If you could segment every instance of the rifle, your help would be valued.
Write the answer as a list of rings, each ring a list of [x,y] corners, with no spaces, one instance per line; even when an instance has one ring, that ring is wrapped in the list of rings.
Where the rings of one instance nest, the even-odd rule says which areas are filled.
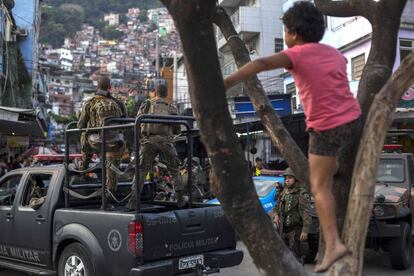
[[[279,235],[283,238],[283,230],[284,218],[281,214],[279,218],[280,218],[278,229],[279,231]]]

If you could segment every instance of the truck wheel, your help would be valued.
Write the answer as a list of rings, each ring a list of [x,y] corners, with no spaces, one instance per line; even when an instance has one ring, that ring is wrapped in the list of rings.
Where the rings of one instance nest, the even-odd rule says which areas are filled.
[[[87,250],[82,244],[78,243],[72,243],[64,249],[60,257],[58,267],[58,276],[95,276],[96,274],[93,267],[92,263],[88,255]]]
[[[413,256],[412,238],[411,233],[411,228],[409,224],[405,222],[400,222],[400,236],[396,237],[390,239],[390,253],[389,251],[391,265],[393,269],[402,270],[408,269],[411,265],[411,263]]]

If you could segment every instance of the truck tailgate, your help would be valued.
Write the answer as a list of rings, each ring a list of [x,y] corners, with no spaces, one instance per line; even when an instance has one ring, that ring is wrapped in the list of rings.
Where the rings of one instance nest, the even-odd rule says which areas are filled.
[[[225,217],[223,212],[220,206],[213,206],[209,207],[177,210],[163,213],[151,214],[142,214],[144,261],[161,259],[207,252],[220,249],[234,248],[236,244],[235,237],[235,232]]]

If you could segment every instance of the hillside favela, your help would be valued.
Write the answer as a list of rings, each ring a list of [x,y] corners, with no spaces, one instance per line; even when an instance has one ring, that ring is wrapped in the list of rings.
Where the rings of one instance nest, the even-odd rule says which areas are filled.
[[[414,274],[414,0],[0,0],[0,276],[48,275],[53,276],[171,276],[175,275],[274,276],[331,275],[406,276]]]

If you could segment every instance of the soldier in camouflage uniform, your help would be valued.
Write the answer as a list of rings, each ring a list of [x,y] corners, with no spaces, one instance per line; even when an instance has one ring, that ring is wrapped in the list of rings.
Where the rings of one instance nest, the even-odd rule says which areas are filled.
[[[29,207],[36,210],[42,206],[46,198],[46,194],[45,188],[42,177],[40,176],[35,176],[32,183],[31,189],[29,195]]]
[[[124,104],[120,101],[111,96],[109,91],[111,87],[109,77],[101,77],[98,83],[98,89],[94,96],[86,102],[81,112],[78,124],[78,128],[91,128],[104,126],[102,125],[106,117],[126,117],[126,109]],[[100,153],[102,140],[101,138],[100,131],[96,132],[92,131],[86,131],[81,134],[81,140],[82,164],[80,169],[84,170],[88,169],[91,158],[94,153]],[[106,131],[106,159],[108,163],[118,167],[120,162],[121,157],[124,150],[124,141],[123,134],[118,131]],[[115,193],[117,184],[117,174],[107,166],[106,175],[106,187],[113,193]]]
[[[141,124],[140,151],[140,179],[138,180],[142,191],[144,184],[145,177],[152,167],[155,158],[158,154],[161,162],[166,165],[168,170],[172,177],[172,183],[175,189],[177,200],[181,207],[184,203],[183,195],[184,189],[179,172],[179,166],[177,154],[174,144],[173,135],[180,133],[180,126],[176,125],[157,124],[151,123]],[[161,83],[155,89],[153,97],[142,104],[136,116],[143,114],[176,115],[178,114],[176,107],[168,103],[166,99],[167,95],[167,87]],[[134,182],[131,193],[131,197],[126,207],[134,211],[136,205],[135,188],[135,182]]]
[[[197,157],[192,157],[192,179],[193,189],[192,187],[193,200],[201,202],[207,190],[206,188],[207,182],[206,174],[205,173],[200,163],[200,159]],[[183,165],[180,170],[180,173],[182,178],[182,182],[185,189],[187,189],[188,185],[188,173],[187,168],[188,164],[187,163],[187,158],[183,161]]]
[[[294,253],[299,260],[305,252],[300,252],[300,241],[305,241],[307,240],[309,228],[311,224],[310,203],[310,196],[306,190],[297,180],[295,175],[291,169],[287,168],[284,174],[285,178],[285,186],[275,207],[274,223],[279,227],[282,237],[288,246]]]

